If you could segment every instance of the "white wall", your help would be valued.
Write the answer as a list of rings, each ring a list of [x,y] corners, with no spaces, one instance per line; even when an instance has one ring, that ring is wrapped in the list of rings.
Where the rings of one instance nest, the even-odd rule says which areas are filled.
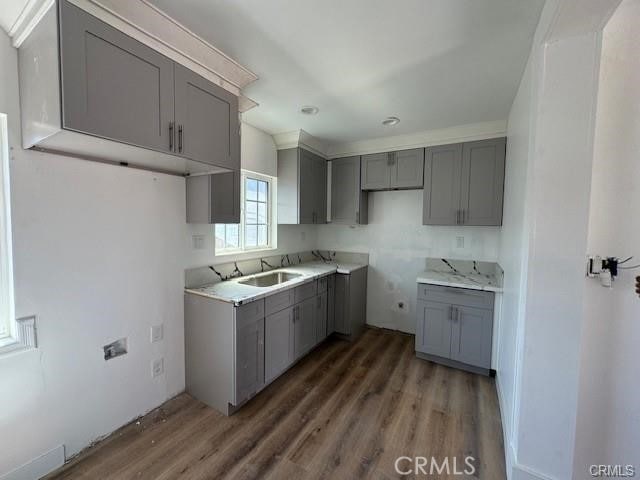
[[[16,307],[17,316],[36,315],[39,349],[0,358],[0,475],[63,443],[69,456],[95,440],[161,403],[184,389],[183,298],[185,184],[184,179],[21,150],[20,143],[17,71],[17,55],[5,34],[0,32],[0,111],[9,115],[9,131],[12,150],[11,169]],[[101,346],[122,337],[129,338],[129,354],[105,363]],[[164,323],[164,342],[150,344],[150,325]],[[164,356],[165,374],[152,380],[151,360]]]
[[[317,226],[317,245],[323,249],[369,253],[370,266],[368,275],[367,324],[414,333],[417,289],[416,278],[425,268],[425,257],[441,257],[490,261],[497,261],[500,228],[494,227],[438,227],[422,225],[423,190],[376,192],[369,194],[369,224],[364,226],[324,225]],[[457,236],[463,236],[465,248],[456,248]],[[397,302],[403,302],[407,307],[400,309]]]
[[[626,264],[640,264],[640,224],[637,220],[640,201],[640,162],[638,156],[640,144],[640,33],[637,27],[640,23],[640,0],[624,0],[605,28],[603,35],[590,208],[588,244],[589,253],[625,257],[634,255],[637,259]],[[637,347],[640,343],[640,300],[634,290],[634,278],[640,271],[621,271],[612,289],[603,288],[596,280],[586,279],[585,314],[581,363],[579,412],[576,438],[575,479],[584,478],[589,465],[596,463],[622,464],[637,463],[640,457],[640,386],[637,373]]]

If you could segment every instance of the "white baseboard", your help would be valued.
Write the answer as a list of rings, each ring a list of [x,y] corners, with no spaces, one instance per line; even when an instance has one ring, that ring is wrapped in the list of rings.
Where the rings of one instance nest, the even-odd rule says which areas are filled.
[[[6,474],[0,475],[0,480],[37,480],[60,467],[65,463],[65,455],[64,446],[60,445]]]

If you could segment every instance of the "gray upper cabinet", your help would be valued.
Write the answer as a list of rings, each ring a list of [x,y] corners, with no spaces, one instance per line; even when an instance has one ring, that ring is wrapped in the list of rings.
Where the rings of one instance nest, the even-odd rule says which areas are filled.
[[[375,154],[362,155],[361,159],[362,170],[361,173],[361,188],[364,190],[378,190],[389,189],[391,182],[391,161],[389,153],[379,153]]]
[[[174,83],[174,62],[66,1],[60,1],[59,5],[60,11],[60,53],[62,88],[62,120],[64,128],[170,153],[172,139],[170,135],[171,125],[174,119]]]
[[[23,147],[54,151],[106,162],[129,165],[161,172],[183,174],[217,173],[240,169],[240,139],[237,97],[165,56],[88,13],[67,0],[59,0],[51,5],[21,45],[18,53]]]
[[[463,145],[462,164],[462,195],[461,199],[462,221],[464,225],[489,226],[502,224],[503,200],[505,165],[506,142],[503,138],[466,143]]]
[[[326,223],[327,197],[327,164],[326,160],[302,148],[293,148],[278,151],[278,224],[317,224]]]
[[[368,196],[367,192],[361,189],[361,162],[359,156],[348,157],[335,159],[331,160],[331,222],[338,224],[367,224],[368,220]]]
[[[393,152],[394,157],[391,172],[391,188],[406,189],[418,189],[423,187],[424,157],[424,149],[415,149]]]
[[[186,193],[187,197],[186,204],[187,211],[186,213],[187,223],[194,224],[240,223],[240,172],[237,170],[232,172],[186,177]]]
[[[190,159],[234,170],[240,170],[240,137],[238,113],[238,102],[236,96],[180,65],[175,64],[175,125],[177,153]]]
[[[423,188],[424,158],[424,148],[393,152],[363,155],[361,161],[362,166],[361,179],[361,189],[366,190],[412,189]]]
[[[290,307],[277,313],[270,315],[265,318],[265,382],[269,383],[287,369],[294,362],[293,322],[294,308]]]
[[[425,159],[423,217],[423,224],[432,225],[501,226],[502,219],[506,138],[500,138],[466,143],[426,148]]]
[[[459,221],[460,197],[462,162],[462,144],[449,145],[426,148],[425,153],[425,159],[423,205],[423,225],[456,225]]]

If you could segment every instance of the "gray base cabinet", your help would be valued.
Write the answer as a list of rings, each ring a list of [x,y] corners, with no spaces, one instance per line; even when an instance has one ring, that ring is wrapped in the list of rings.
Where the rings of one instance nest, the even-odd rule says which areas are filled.
[[[417,189],[423,188],[424,159],[424,148],[393,152],[370,154],[361,156],[361,190]]]
[[[301,148],[293,148],[278,151],[278,190],[277,194],[278,210],[278,224],[323,224],[327,222],[327,161],[311,152]]]
[[[335,333],[339,334],[344,338],[351,340],[356,339],[364,331],[366,318],[367,267],[356,270],[350,274],[337,274],[335,280]]]
[[[424,193],[423,208],[423,225],[430,225],[500,226],[502,222],[504,179],[506,147],[506,138],[499,138],[466,143],[432,147],[425,149]]]
[[[316,297],[305,300],[294,307],[294,358],[298,359],[312,349],[316,342]]]
[[[254,395],[264,386],[265,378],[264,340],[265,336],[264,318],[254,319],[249,319],[246,323],[240,318],[236,318],[236,334],[235,349],[236,353],[235,364],[235,403],[238,404]]]
[[[352,225],[368,223],[368,196],[367,192],[361,189],[361,161],[359,156],[340,158],[331,161],[331,223]]]
[[[294,308],[290,307],[268,316],[265,319],[265,382],[269,383],[276,378],[288,368],[294,362]]]
[[[468,289],[419,284],[418,291],[417,326],[416,330],[415,347],[418,356],[449,365],[488,375],[491,368],[491,358],[493,323],[493,309],[494,293]]]

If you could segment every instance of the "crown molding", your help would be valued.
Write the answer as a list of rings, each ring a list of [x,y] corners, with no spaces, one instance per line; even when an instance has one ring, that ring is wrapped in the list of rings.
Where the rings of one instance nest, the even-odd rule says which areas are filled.
[[[236,95],[240,96],[243,88],[258,79],[257,75],[228,56],[150,3],[146,0],[68,0],[72,3],[126,34]],[[48,10],[55,5],[55,0],[28,0],[27,4],[9,32],[14,46],[18,48]],[[241,102],[245,111],[258,104],[245,97]]]
[[[278,151],[291,148],[301,147],[324,158],[327,158],[327,144],[322,140],[314,136],[303,130],[296,130],[272,135]]]
[[[493,121],[470,124],[440,129],[429,130],[410,134],[377,138],[345,143],[335,143],[329,144],[325,154],[329,158],[335,158],[406,149],[427,147],[431,146],[465,142],[506,136],[507,122],[503,121]]]

